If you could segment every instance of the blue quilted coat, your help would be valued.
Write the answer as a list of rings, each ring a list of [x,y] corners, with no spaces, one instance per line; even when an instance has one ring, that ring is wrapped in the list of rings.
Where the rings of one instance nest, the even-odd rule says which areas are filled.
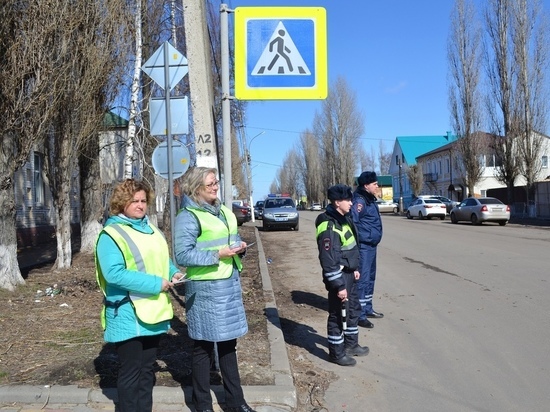
[[[226,279],[218,280],[190,280],[185,284],[186,304],[186,316],[189,336],[195,340],[203,340],[213,342],[225,341],[238,338],[247,333],[248,327],[243,303],[239,269],[234,268],[232,276]],[[225,221],[224,216],[220,212],[220,204],[212,205],[204,203],[199,205],[187,196],[184,196],[182,208],[175,221],[175,257],[178,264],[185,267],[213,265],[217,265],[219,260],[217,251],[196,249],[196,242],[201,228],[195,215],[188,211],[186,207],[200,208],[212,214]]]

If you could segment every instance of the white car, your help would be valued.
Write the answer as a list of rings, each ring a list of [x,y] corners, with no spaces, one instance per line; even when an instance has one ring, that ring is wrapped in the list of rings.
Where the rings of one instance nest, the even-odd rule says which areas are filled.
[[[321,204],[319,203],[312,203],[311,207],[310,208],[311,211],[321,211],[322,209]]]
[[[433,217],[438,217],[442,220],[445,220],[446,214],[446,205],[438,199],[428,198],[417,198],[410,204],[407,210],[406,215],[407,219],[413,219],[413,217],[417,217],[422,220],[426,218],[430,219]]]

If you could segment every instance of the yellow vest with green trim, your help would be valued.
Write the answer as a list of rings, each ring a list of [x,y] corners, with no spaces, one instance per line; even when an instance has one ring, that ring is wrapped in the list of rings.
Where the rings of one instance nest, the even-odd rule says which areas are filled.
[[[327,220],[320,223],[317,229],[316,236],[318,237],[320,234],[328,229],[329,223],[332,225],[332,230],[339,234],[342,246],[341,247],[341,251],[344,253],[356,247],[357,243],[350,226],[346,224],[339,228],[331,222]]]
[[[232,211],[228,209],[225,205],[221,205],[221,211],[227,220],[227,225],[218,217],[206,211],[188,207],[186,209],[197,217],[200,227],[200,234],[197,239],[196,248],[200,250],[219,250],[232,244],[237,241],[238,231],[238,227],[236,218]],[[228,258],[221,258],[218,265],[186,267],[186,278],[193,280],[213,280],[229,278],[232,274],[235,263],[239,271],[243,270],[240,256],[236,255]]]
[[[155,275],[169,280],[169,260],[168,247],[165,239],[160,230],[150,224],[153,230],[152,234],[143,233],[133,229],[129,225],[113,224],[103,228],[102,232],[106,233],[115,241],[123,256],[128,270],[134,270]],[[173,309],[168,295],[165,291],[155,295],[130,292],[128,296],[138,318],[144,323],[153,324],[172,319],[173,315]],[[96,258],[96,279],[101,289],[106,297],[106,282]],[[101,320],[104,330],[106,325],[105,316],[105,304],[101,314]]]

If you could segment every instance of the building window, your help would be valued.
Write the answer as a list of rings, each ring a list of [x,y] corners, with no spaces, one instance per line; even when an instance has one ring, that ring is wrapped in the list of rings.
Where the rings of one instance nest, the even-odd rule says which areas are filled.
[[[34,200],[35,205],[38,204],[44,204],[44,183],[42,175],[43,171],[43,158],[41,154],[34,152],[33,184]]]
[[[548,156],[544,155],[543,157],[542,155],[542,168],[548,168]]]
[[[486,159],[485,155],[480,155],[480,160],[479,158],[480,164],[480,166],[483,168],[487,167],[486,166]]]

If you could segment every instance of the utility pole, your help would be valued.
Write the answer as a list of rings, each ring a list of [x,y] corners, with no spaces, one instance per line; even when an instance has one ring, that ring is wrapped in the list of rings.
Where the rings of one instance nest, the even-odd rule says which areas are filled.
[[[222,124],[223,144],[224,194],[224,203],[228,208],[232,208],[232,182],[231,159],[231,132],[230,109],[230,102],[232,98],[230,94],[229,46],[229,28],[228,15],[231,11],[226,4],[220,4],[220,34],[221,56],[221,74],[222,96]]]
[[[213,109],[214,105],[211,62],[210,52],[211,48],[208,38],[207,23],[205,8],[205,2],[201,0],[182,0],[187,56],[189,70],[190,100],[193,117],[193,128],[195,140],[196,166],[212,167],[220,170],[218,163],[215,127],[213,117]]]

